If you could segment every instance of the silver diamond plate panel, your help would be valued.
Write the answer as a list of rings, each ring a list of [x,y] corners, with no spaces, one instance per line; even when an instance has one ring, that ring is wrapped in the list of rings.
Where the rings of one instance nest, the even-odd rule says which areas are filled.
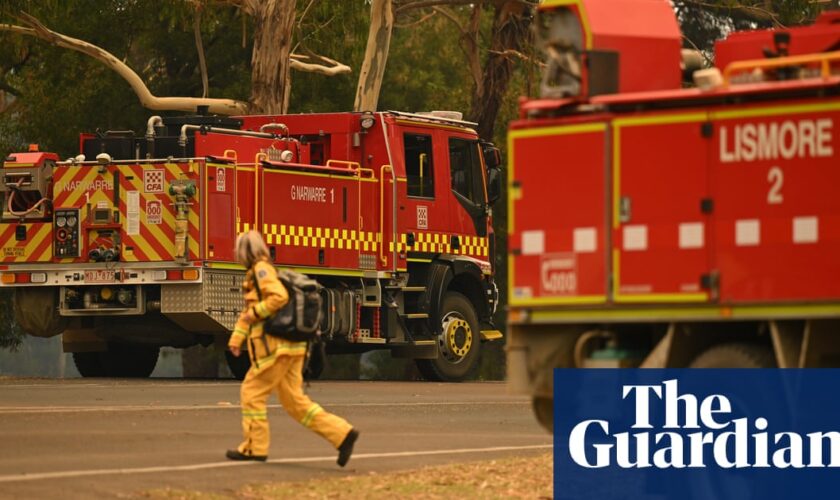
[[[203,303],[202,289],[203,283],[186,285],[181,284],[175,285],[161,285],[161,312],[165,314],[168,313],[174,313],[195,312],[204,310]]]
[[[245,275],[244,271],[240,272],[232,271],[226,272],[215,271],[206,273],[203,285],[204,291],[205,311],[214,319],[232,331],[239,314],[244,306],[244,300],[242,295],[241,288]]]
[[[188,313],[202,313],[207,315],[230,330],[232,330],[244,303],[241,291],[241,286],[245,273],[233,271],[221,271],[205,270],[203,283],[190,285],[162,285],[161,290],[161,312],[165,314]]]

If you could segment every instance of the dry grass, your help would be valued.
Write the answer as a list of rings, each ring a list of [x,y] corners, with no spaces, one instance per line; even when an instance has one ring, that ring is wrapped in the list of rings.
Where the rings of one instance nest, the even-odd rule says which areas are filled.
[[[496,499],[543,499],[552,497],[552,457],[549,453],[533,457],[504,459],[421,468],[413,471],[386,473],[371,473],[327,480],[319,479],[299,482],[273,483],[246,486],[231,495],[167,489],[149,492],[148,497],[155,498],[193,500],[227,499],[231,498],[252,500],[293,498],[298,499],[403,499],[422,500],[461,498]]]

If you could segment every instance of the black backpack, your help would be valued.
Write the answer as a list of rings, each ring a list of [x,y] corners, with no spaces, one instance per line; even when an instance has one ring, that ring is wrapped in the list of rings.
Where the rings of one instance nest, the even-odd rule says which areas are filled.
[[[286,305],[264,321],[263,330],[266,334],[286,340],[296,342],[317,340],[320,334],[320,329],[322,314],[322,300],[321,291],[323,287],[315,280],[305,275],[289,270],[280,270],[277,274],[280,281],[287,290],[289,297],[289,301]],[[258,283],[255,284],[258,296],[262,299]]]

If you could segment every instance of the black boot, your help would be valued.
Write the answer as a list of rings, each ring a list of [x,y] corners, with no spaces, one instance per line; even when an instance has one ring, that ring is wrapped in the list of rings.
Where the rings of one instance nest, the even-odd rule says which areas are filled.
[[[359,438],[359,431],[352,428],[341,444],[338,449],[339,453],[337,464],[342,467],[346,465],[352,454],[355,441]]]
[[[237,450],[227,450],[226,454],[226,458],[237,461],[259,461],[264,462],[267,460],[267,456],[261,455],[246,455],[241,453]]]

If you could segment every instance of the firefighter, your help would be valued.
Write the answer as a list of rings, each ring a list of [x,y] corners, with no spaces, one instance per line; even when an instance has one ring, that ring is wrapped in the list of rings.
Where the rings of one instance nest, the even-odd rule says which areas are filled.
[[[243,343],[247,342],[251,366],[241,386],[242,425],[244,440],[236,450],[227,450],[226,457],[232,460],[266,460],[270,441],[266,402],[270,393],[275,390],[283,407],[292,418],[329,441],[339,452],[337,463],[343,467],[349,460],[359,433],[345,420],[326,411],[304,394],[302,386],[302,371],[307,349],[307,342],[293,342],[263,334],[262,322],[288,303],[288,292],[277,277],[275,268],[269,261],[269,252],[260,234],[254,230],[238,236],[235,250],[238,261],[248,269],[243,287],[246,305],[237,322],[228,346],[234,357],[241,355]],[[259,296],[254,286],[259,286]]]

